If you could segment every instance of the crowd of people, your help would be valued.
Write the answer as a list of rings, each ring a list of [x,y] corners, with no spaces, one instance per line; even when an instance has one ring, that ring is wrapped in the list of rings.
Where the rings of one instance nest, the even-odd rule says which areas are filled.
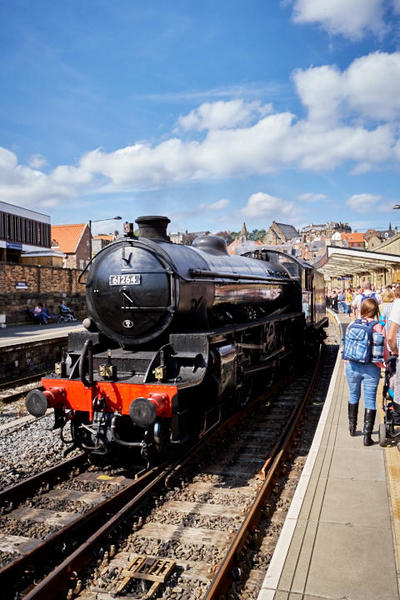
[[[334,288],[326,294],[326,305],[334,311],[339,313],[343,313],[356,318],[360,317],[361,305],[364,300],[368,298],[372,298],[376,300],[379,306],[381,315],[386,315],[390,314],[391,308],[395,298],[400,298],[400,285],[389,285],[383,288],[377,288],[372,284],[368,282],[361,286],[354,288],[339,289]]]
[[[346,314],[354,318],[346,330],[343,355],[346,362],[346,377],[349,388],[348,415],[350,436],[354,436],[356,432],[358,408],[362,387],[364,402],[364,445],[369,447],[373,442],[371,435],[375,422],[376,410],[376,396],[382,368],[386,369],[390,357],[397,357],[396,375],[394,380],[393,415],[394,423],[400,426],[400,366],[398,357],[400,345],[400,285],[389,285],[383,288],[375,288],[373,284],[367,282],[357,288],[334,289],[327,293],[326,300],[327,306],[336,312]],[[357,356],[363,349],[363,334],[366,340],[370,334],[371,346],[371,353],[368,358]],[[378,357],[374,359],[374,352],[378,353]],[[367,351],[369,343],[366,343],[365,347]]]

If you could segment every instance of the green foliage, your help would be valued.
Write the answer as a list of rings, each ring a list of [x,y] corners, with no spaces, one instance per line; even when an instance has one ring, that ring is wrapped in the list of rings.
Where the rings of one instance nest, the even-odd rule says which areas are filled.
[[[264,238],[266,234],[266,230],[264,229],[254,229],[249,235],[250,240],[255,241],[263,241]]]

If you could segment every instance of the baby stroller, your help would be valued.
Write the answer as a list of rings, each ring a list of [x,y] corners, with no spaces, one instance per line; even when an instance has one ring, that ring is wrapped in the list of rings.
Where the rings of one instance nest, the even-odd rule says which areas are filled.
[[[383,398],[382,406],[384,414],[384,422],[379,424],[379,445],[383,447],[400,441],[400,414],[396,411],[393,403],[394,397],[394,385],[396,369],[396,356],[392,356],[388,359],[384,377]],[[397,431],[394,429],[397,425]],[[400,451],[399,444],[398,447]]]

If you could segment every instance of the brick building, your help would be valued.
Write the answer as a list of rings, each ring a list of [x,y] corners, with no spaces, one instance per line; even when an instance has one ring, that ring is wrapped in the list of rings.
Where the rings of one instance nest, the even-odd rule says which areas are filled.
[[[56,225],[51,227],[52,248],[63,252],[66,256],[64,263],[64,267],[74,269],[82,269],[88,264],[90,256],[90,232],[88,224],[74,224],[70,225]]]
[[[299,232],[298,232],[294,226],[288,224],[280,223],[273,221],[264,238],[263,243],[269,246],[275,246],[285,244],[290,241],[300,236]]]
[[[351,248],[363,248],[365,247],[364,240],[364,234],[360,232],[354,232],[352,233],[341,233],[341,235],[343,242],[343,246]]]
[[[117,231],[115,235],[113,235],[101,234],[93,236],[92,239],[92,256],[93,256],[102,250],[102,249],[113,241],[118,237],[118,233]]]

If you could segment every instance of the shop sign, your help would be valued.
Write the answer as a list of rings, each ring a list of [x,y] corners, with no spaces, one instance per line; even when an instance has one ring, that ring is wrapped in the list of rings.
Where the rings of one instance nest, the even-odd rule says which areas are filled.
[[[18,290],[24,290],[28,289],[28,283],[25,281],[17,281],[15,285],[15,289]]]

